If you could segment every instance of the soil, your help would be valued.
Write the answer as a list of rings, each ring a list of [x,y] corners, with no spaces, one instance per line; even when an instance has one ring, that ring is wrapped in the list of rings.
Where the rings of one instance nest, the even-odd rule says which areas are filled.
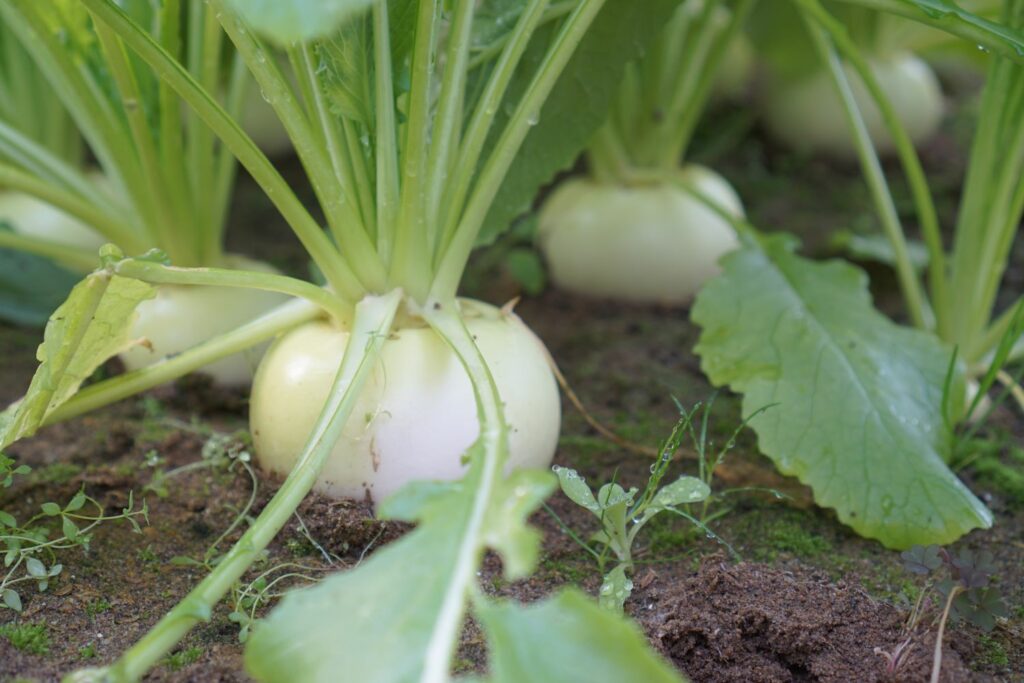
[[[908,611],[922,584],[900,568],[899,555],[854,535],[827,511],[813,507],[803,486],[778,476],[745,433],[718,476],[718,486],[774,488],[789,498],[751,492],[734,496],[713,525],[716,534],[743,562],[678,518],[654,520],[640,536],[634,592],[626,606],[656,648],[694,681],[926,681],[931,668],[934,628],[911,629],[911,656],[890,676],[882,651],[893,652],[907,637]],[[228,468],[201,456],[211,434],[234,434],[243,449],[247,409],[243,395],[217,390],[195,377],[45,430],[8,451],[34,471],[0,491],[0,507],[23,521],[47,501],[64,503],[82,488],[110,515],[145,499],[149,518],[138,534],[125,521],[104,522],[93,533],[88,547],[59,552],[64,569],[44,593],[22,584],[23,613],[0,609],[0,625],[36,626],[42,634],[34,651],[0,636],[0,681],[52,681],[72,669],[108,663],[136,641],[206,573],[203,564],[238,537],[236,528],[211,549],[239,515],[257,513],[279,484],[237,461]],[[549,291],[521,302],[516,310],[547,344],[574,389],[596,418],[630,440],[653,446],[668,434],[677,415],[673,397],[688,406],[714,395],[691,351],[699,333],[683,308],[638,307],[584,300]],[[960,474],[997,514],[993,530],[972,533],[957,545],[992,552],[1010,614],[988,635],[960,623],[947,634],[942,681],[1024,681],[1024,488],[1005,472],[1022,445],[1021,418],[1002,408],[984,434],[977,459]],[[744,142],[719,156],[710,140],[696,150],[734,180],[758,225],[801,233],[810,253],[827,252],[829,231],[871,221],[871,207],[855,169],[786,155],[744,129]],[[278,584],[281,590],[354,565],[408,528],[375,520],[362,501],[331,501],[313,495],[243,581],[293,572],[304,575]],[[569,582],[595,594],[602,580],[595,563],[562,531],[562,523],[584,535],[595,528],[592,517],[560,495],[548,502],[561,521],[542,511],[532,521],[544,534],[543,556],[534,577],[512,584],[502,579],[498,558],[487,556],[479,580],[487,593],[532,601]],[[234,608],[229,598],[146,678],[155,681],[244,681],[238,624],[227,618]],[[557,463],[575,468],[589,480],[643,485],[650,461],[599,438],[567,401]],[[305,260],[253,186],[242,179],[231,241],[235,249],[270,258],[286,272],[304,274]],[[0,404],[16,399],[29,383],[39,331],[0,327]],[[954,124],[924,155],[947,217],[956,209],[957,168],[962,173],[962,151]],[[469,621],[456,664],[458,671],[481,671],[487,662],[481,632]],[[715,400],[712,434],[724,439],[739,421],[739,398],[722,391]],[[499,303],[517,294],[517,284],[501,271],[469,279],[489,286],[471,294]],[[882,308],[897,311],[892,279],[883,268],[872,268],[872,281]],[[1006,282],[1018,295],[1024,282],[1024,251],[1018,239],[1015,265]],[[693,471],[695,463],[682,457],[669,476]]]

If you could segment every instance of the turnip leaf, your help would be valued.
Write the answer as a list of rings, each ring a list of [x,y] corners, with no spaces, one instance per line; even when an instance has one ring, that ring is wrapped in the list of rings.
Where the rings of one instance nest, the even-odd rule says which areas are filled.
[[[525,607],[510,603],[483,606],[478,612],[490,645],[489,680],[498,683],[585,681],[592,683],[635,681],[655,683],[680,681],[680,676],[665,663],[650,653],[642,636],[632,624],[608,611],[601,609],[579,591],[568,589],[549,599]]]
[[[761,449],[784,474],[794,475],[813,489],[817,504],[835,509],[840,520],[861,534],[900,550],[916,544],[949,544],[973,528],[989,528],[993,515],[945,465],[951,455],[952,434],[944,419],[943,388],[952,352],[932,335],[896,325],[872,308],[864,272],[844,262],[813,263],[796,255],[792,238],[782,236],[766,238],[761,245],[750,244],[723,259],[724,273],[704,287],[693,310],[693,319],[704,329],[697,348],[704,370],[715,385],[727,385],[744,395],[743,410],[747,414],[774,402],[779,406],[752,419]],[[963,381],[956,381],[950,394],[964,396]]]
[[[50,261],[42,257],[18,251],[3,249],[0,253],[0,319],[23,325],[38,326],[45,324],[51,312],[65,299],[80,277],[55,265]]]
[[[68,298],[51,316],[44,332],[44,340],[37,351],[38,367],[26,395],[0,415],[0,450],[21,438],[32,435],[52,412],[75,394],[81,384],[105,361],[130,347],[134,342],[129,336],[132,314],[139,303],[155,295],[154,287],[141,281],[114,276],[104,271],[97,271],[75,286]]]

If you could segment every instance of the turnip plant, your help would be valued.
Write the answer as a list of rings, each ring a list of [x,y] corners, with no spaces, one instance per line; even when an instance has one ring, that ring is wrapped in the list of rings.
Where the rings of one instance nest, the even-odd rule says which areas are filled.
[[[18,232],[0,232],[0,245],[40,255],[83,274],[97,267],[97,248],[107,241],[136,256],[156,247],[175,265],[272,270],[267,266],[224,251],[223,236],[236,167],[235,159],[193,112],[185,111],[171,89],[160,83],[154,70],[125,53],[123,46],[103,25],[94,25],[84,7],[72,2],[39,3],[10,0],[0,5],[0,17],[10,38],[17,36],[45,79],[36,82],[62,104],[54,110],[68,112],[100,165],[100,172],[87,172],[80,161],[56,154],[28,130],[13,126],[0,126],[0,180],[6,187],[37,199],[35,216],[25,216]],[[139,342],[120,350],[128,368],[142,367],[257,317],[285,299],[277,293],[251,290],[186,289],[169,284],[156,289],[151,300],[138,307],[130,336]],[[231,56],[226,67],[224,40],[211,11],[199,3],[168,2],[159,7],[137,1],[126,5],[135,19],[189,69],[200,84],[214,92],[223,91],[227,108],[238,115],[250,84],[242,60]],[[229,358],[204,369],[224,384],[248,385],[257,357]]]
[[[131,64],[140,59],[176,91],[237,157],[283,214],[327,281],[325,288],[277,275],[165,263],[160,255],[129,259],[113,245],[103,248],[103,266],[85,279],[51,320],[40,355],[42,364],[25,398],[0,417],[0,445],[33,432],[38,426],[108,402],[285,331],[262,364],[253,389],[252,430],[258,460],[288,477],[269,505],[207,577],[144,638],[107,669],[78,674],[74,680],[137,680],[213,609],[276,534],[310,489],[372,496],[383,517],[421,522],[417,529],[352,570],[287,598],[248,638],[246,666],[260,680],[332,680],[341,669],[354,680],[446,680],[468,605],[490,636],[492,680],[522,680],[523,670],[548,681],[593,675],[595,680],[678,680],[668,667],[646,652],[638,633],[571,591],[529,608],[493,602],[483,594],[475,575],[485,547],[500,553],[508,578],[525,577],[536,563],[538,536],[524,521],[556,484],[551,471],[509,468],[550,464],[559,425],[558,393],[541,344],[511,310],[455,298],[460,278],[473,245],[498,233],[530,203],[539,186],[569,164],[604,118],[618,77],[677,4],[674,0],[635,3],[595,1],[368,0],[336,3],[208,1],[202,11],[219,22],[287,129],[319,200],[328,227],[325,233],[262,154],[157,33],[154,37],[111,0],[83,0],[105,44]],[[160,284],[257,288],[290,294],[304,299],[176,356],[75,393],[84,377],[128,337],[131,311]],[[290,84],[273,44],[283,51],[297,82]],[[303,632],[301,653],[294,648],[296,630]],[[586,646],[588,657],[568,654]],[[15,2],[24,17],[29,3]]]
[[[996,295],[1024,209],[1024,127],[1024,69],[1021,65],[1024,2],[1006,2],[999,31],[1009,49],[992,55],[951,252],[946,252],[936,213],[913,143],[846,28],[815,0],[796,0],[811,37],[836,86],[884,231],[890,242],[912,329],[894,324],[872,308],[864,274],[846,263],[813,264],[795,255],[795,241],[786,236],[762,237],[749,233],[744,248],[725,259],[723,276],[709,284],[697,301],[692,318],[705,329],[697,348],[705,371],[715,384],[726,384],[743,393],[748,411],[770,400],[781,406],[751,421],[762,449],[785,473],[795,475],[814,489],[816,502],[836,509],[840,519],[861,533],[898,549],[925,543],[949,543],[971,529],[992,524],[992,513],[960,482],[947,465],[954,453],[955,424],[971,413],[993,380],[1001,376],[1001,366],[1021,353],[1024,307],[1019,299],[997,313]],[[885,120],[908,178],[928,256],[927,291],[922,285],[908,255],[907,240],[868,131],[839,57],[841,53],[856,70]],[[970,380],[981,384],[968,402]]]
[[[857,147],[846,125],[842,101],[834,90],[828,68],[821,61],[793,3],[785,1],[776,3],[761,3],[751,24],[758,51],[766,66],[766,82],[760,91],[759,104],[767,127],[774,137],[794,150],[829,154],[846,159],[857,159]],[[890,102],[896,115],[915,144],[924,142],[936,132],[944,111],[944,101],[938,79],[928,64],[914,53],[907,39],[906,20],[868,8],[833,2],[826,5],[845,26],[851,39],[860,49],[875,80]],[[882,154],[893,152],[894,145],[880,111],[855,69],[848,65],[845,69],[855,98],[876,149]]]
[[[729,183],[711,170],[695,164],[680,165],[715,82],[719,66],[754,3],[746,0],[732,4],[690,0],[683,2],[645,59],[628,67],[609,119],[588,146],[589,177],[572,179],[562,184],[547,200],[539,216],[538,237],[554,283],[573,292],[633,301],[680,303],[690,300],[703,282],[717,273],[717,259],[739,244],[729,222],[688,193],[685,187],[709,196],[736,216],[743,216],[742,204]]]

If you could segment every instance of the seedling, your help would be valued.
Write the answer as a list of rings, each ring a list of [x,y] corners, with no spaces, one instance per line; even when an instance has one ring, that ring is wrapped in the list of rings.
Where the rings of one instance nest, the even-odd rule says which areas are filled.
[[[680,416],[669,436],[660,447],[657,461],[651,468],[651,474],[642,492],[634,486],[627,490],[614,481],[603,485],[596,494],[575,470],[558,466],[554,468],[562,491],[570,499],[596,516],[602,527],[585,544],[562,523],[563,528],[588,552],[597,560],[600,569],[604,574],[609,552],[615,556],[617,563],[606,575],[598,596],[601,607],[620,612],[633,587],[629,577],[634,569],[633,547],[637,536],[646,523],[661,512],[668,512],[685,518],[708,537],[724,545],[736,557],[733,548],[710,529],[708,524],[725,513],[725,509],[709,516],[709,505],[713,498],[711,485],[715,469],[735,445],[736,438],[754,414],[745,419],[721,448],[715,449],[708,439],[709,416],[714,402],[713,396],[706,404],[698,403],[689,411],[676,402]],[[698,477],[684,475],[665,486],[660,485],[673,459],[688,436],[700,464]],[[727,490],[720,493],[720,497],[732,492]]]
[[[0,598],[3,606],[18,612],[22,611],[22,598],[16,585],[34,583],[39,593],[47,590],[51,581],[62,573],[63,565],[58,560],[59,551],[78,548],[88,553],[94,530],[103,523],[121,520],[127,522],[136,533],[141,533],[139,518],[148,523],[148,509],[144,500],[137,510],[131,492],[126,507],[117,515],[108,515],[100,503],[86,494],[83,489],[63,505],[47,501],[40,506],[40,512],[21,523],[12,515],[0,509],[0,543],[4,552],[4,572],[0,580]],[[59,532],[54,531],[55,523],[59,523]],[[94,509],[93,513],[86,512],[90,508]]]

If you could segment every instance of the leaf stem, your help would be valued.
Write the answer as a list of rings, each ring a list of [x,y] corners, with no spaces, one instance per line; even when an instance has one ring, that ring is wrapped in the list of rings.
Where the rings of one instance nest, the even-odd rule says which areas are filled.
[[[107,676],[116,683],[137,681],[168,652],[199,622],[209,620],[213,608],[274,538],[313,486],[354,408],[386,338],[402,296],[401,290],[395,290],[383,296],[369,296],[357,303],[351,342],[347,347],[327,402],[296,464],[281,487],[241,538],[224,556],[211,573],[137,643],[110,666]]]

